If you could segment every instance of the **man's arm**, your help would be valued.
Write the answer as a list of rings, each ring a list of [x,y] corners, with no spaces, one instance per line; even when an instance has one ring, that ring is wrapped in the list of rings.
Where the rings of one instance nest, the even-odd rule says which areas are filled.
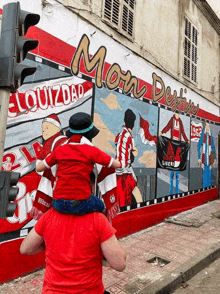
[[[20,253],[22,254],[33,255],[44,251],[45,249],[45,247],[43,237],[42,237],[36,233],[35,228],[33,228],[25,238],[21,244],[20,249]]]
[[[180,127],[181,133],[186,143],[187,141],[190,145],[190,140],[188,140],[187,136],[186,136],[183,124],[181,120],[180,121]]]
[[[115,235],[113,235],[113,236],[101,244],[101,248],[104,255],[109,265],[114,269],[118,271],[122,271],[125,269],[126,265],[126,259],[127,255],[126,252],[121,246]]]
[[[171,129],[172,125],[173,117],[171,117],[171,118],[167,124],[163,129],[160,133],[159,131],[159,136],[160,134],[161,132],[161,136],[163,133],[166,133]]]

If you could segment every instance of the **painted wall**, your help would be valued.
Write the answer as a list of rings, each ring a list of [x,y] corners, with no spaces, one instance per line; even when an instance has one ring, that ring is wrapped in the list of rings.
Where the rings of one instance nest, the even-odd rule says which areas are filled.
[[[3,162],[3,169],[21,172],[22,177],[19,181],[19,193],[17,197],[18,208],[14,216],[0,221],[0,257],[1,261],[0,282],[8,280],[44,265],[44,253],[37,256],[22,256],[19,252],[19,245],[26,234],[33,226],[35,221],[31,219],[30,214],[41,177],[35,171],[36,160],[42,147],[42,120],[52,113],[58,114],[64,132],[68,128],[69,117],[76,112],[81,111],[89,113],[93,116],[95,125],[100,129],[100,134],[92,141],[95,145],[113,157],[117,156],[123,163],[123,168],[117,171],[117,192],[115,196],[120,207],[120,212],[113,220],[113,225],[117,230],[118,238],[127,235],[157,223],[169,216],[217,198],[217,135],[219,131],[219,108],[156,67],[134,54],[128,53],[124,46],[116,42],[93,26],[82,20],[75,14],[58,4],[54,5],[51,13],[42,12],[40,1],[32,1],[29,10],[41,14],[39,26],[30,29],[26,36],[40,40],[38,48],[28,55],[27,64],[38,66],[34,75],[25,80],[25,84],[16,93],[11,95],[8,117],[8,122]],[[25,0],[21,4],[21,8],[25,10]],[[1,1],[2,5],[9,1]],[[129,143],[124,147],[123,142]]]

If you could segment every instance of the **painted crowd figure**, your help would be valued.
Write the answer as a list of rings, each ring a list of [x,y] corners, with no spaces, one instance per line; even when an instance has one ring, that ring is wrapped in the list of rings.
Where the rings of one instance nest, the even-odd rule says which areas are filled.
[[[138,150],[135,144],[134,139],[132,135],[132,130],[134,127],[134,123],[136,119],[136,116],[132,110],[127,109],[124,116],[124,123],[122,131],[118,134],[115,139],[116,147],[116,159],[121,163],[122,167],[117,169],[116,168],[117,180],[117,195],[119,195],[119,207],[131,205],[132,201],[132,194],[138,204],[143,201],[142,196],[138,187],[137,186],[137,180],[133,170],[132,165],[134,161],[134,157],[138,156]]]
[[[68,138],[63,135],[61,123],[57,115],[56,114],[52,114],[42,120],[42,131],[43,145],[38,157],[36,164],[41,160],[43,160],[53,151],[62,144],[66,142]],[[30,214],[33,218],[37,220],[51,207],[52,199],[52,193],[55,180],[56,167],[52,168],[54,169],[48,170],[43,171],[45,172],[40,173],[41,177],[37,190],[34,202],[33,203],[33,207]]]
[[[161,135],[168,132],[170,129],[170,138],[174,140],[181,141],[182,136],[186,142],[190,143],[185,133],[183,124],[181,119],[180,118],[178,113],[175,113],[170,119],[166,126],[163,129],[159,134],[160,135]],[[176,188],[175,193],[178,194],[179,192],[179,171],[173,171],[173,169],[170,173],[170,195],[174,194],[173,193],[174,177],[176,172]]]
[[[212,134],[210,130],[210,125],[206,120],[205,126],[202,131],[201,136],[198,143],[198,163],[201,168],[202,166],[202,186],[203,188],[210,187],[212,184],[212,165],[215,165],[217,156],[214,144],[214,140]],[[201,147],[202,149],[202,154],[201,151]]]

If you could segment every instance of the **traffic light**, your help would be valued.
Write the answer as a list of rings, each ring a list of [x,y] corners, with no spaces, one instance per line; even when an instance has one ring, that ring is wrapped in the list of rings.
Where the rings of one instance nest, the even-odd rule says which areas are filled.
[[[0,88],[4,88],[6,87],[10,88],[10,92],[15,93],[17,88],[21,86],[25,77],[31,75],[36,71],[36,67],[30,67],[21,62],[26,58],[28,51],[35,49],[38,45],[38,41],[22,37],[26,34],[29,27],[36,25],[40,19],[40,15],[21,10],[19,1],[13,3],[9,3],[3,6],[3,11],[1,31],[0,50]]]
[[[12,217],[14,213],[17,206],[17,204],[13,202],[15,199],[19,191],[19,188],[15,187],[14,187],[17,183],[20,177],[20,173],[14,172],[5,171],[1,171],[0,174],[0,219],[4,219],[7,217]]]

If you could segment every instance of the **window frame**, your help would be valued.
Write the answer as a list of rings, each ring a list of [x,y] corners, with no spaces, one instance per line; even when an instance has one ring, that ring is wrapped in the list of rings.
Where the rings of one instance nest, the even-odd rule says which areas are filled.
[[[199,35],[199,31],[197,27],[191,20],[188,16],[184,15],[184,24],[183,29],[184,31],[183,36],[184,34],[183,43],[183,77],[193,84],[198,86],[198,63],[199,57],[198,59]],[[190,35],[189,37],[186,33],[186,25],[187,21],[190,25]],[[189,76],[185,73],[187,69],[185,67],[185,60],[187,60],[189,65]],[[197,68],[196,69],[195,78],[194,80],[193,71],[193,67]],[[194,29],[195,33],[193,34]],[[188,47],[188,48],[185,47],[189,46]],[[190,51],[189,49],[190,46]]]
[[[136,5],[136,0],[103,0],[102,11],[102,21],[127,38],[132,41],[134,40],[135,11]],[[111,6],[115,3],[117,5],[116,1],[117,2],[119,3],[118,8],[118,24],[115,24],[112,20],[112,16],[113,6]],[[128,10],[127,27],[127,31],[123,29],[123,9],[124,5]],[[133,14],[132,31],[132,35],[128,33],[129,27],[129,12],[130,10]],[[110,14],[109,19],[105,17],[105,13],[106,9],[105,10],[106,4],[106,2],[112,2],[111,5]],[[133,4],[133,10],[132,8],[129,3]]]

